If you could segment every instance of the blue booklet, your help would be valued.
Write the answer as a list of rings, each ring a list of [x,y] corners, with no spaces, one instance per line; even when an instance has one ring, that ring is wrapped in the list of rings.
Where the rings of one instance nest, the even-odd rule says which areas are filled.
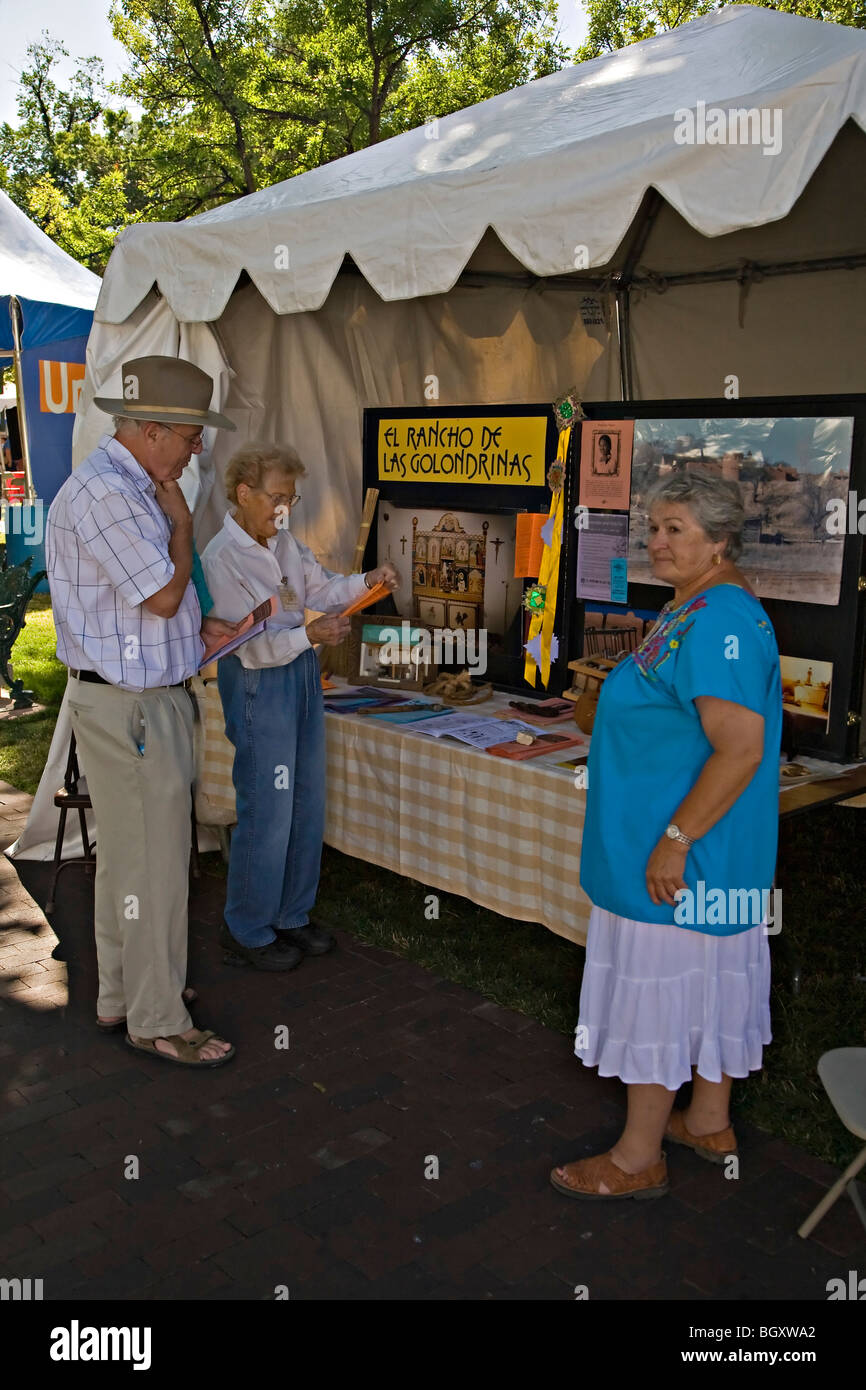
[[[369,718],[384,720],[391,723],[402,724],[408,724],[431,718],[436,718],[453,712],[452,708],[447,706],[432,705],[426,709],[383,711],[372,713]]]

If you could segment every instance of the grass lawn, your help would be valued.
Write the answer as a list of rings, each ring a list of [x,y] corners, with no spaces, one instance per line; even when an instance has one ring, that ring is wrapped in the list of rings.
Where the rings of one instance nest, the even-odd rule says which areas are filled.
[[[25,688],[32,690],[37,701],[47,707],[42,713],[25,715],[0,722],[0,779],[30,793],[35,793],[48,754],[57,714],[66,684],[66,669],[55,657],[55,632],[52,618],[50,595],[33,595],[28,607],[25,626],[13,647],[12,662],[15,676],[24,679]]]
[[[775,969],[771,1004],[774,1035],[762,1072],[734,1086],[735,1115],[840,1166],[850,1161],[861,1145],[844,1129],[826,1099],[814,1068],[822,1052],[836,1046],[866,1045],[866,911],[863,906],[866,883],[866,811],[831,806],[781,823],[778,871],[783,897],[782,933],[770,939]],[[367,941],[396,952],[503,1005],[526,1014],[567,1037],[576,1023],[584,951],[541,927],[512,922],[454,895],[439,893],[439,920],[425,918],[425,886],[325,848],[319,906],[322,919]],[[16,671],[50,708],[43,714],[0,725],[0,778],[31,792],[36,789],[65,683],[65,669],[54,660],[54,635],[48,597],[36,596],[12,656]],[[204,871],[223,877],[226,869],[216,854],[203,857]],[[801,967],[801,988],[796,994],[792,981],[795,967]]]

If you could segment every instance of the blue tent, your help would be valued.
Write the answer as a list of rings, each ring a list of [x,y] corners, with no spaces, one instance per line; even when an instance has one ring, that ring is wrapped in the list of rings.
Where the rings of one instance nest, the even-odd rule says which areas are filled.
[[[59,248],[0,190],[0,358],[14,358],[18,390],[18,418],[29,499],[40,498],[46,509],[71,470],[71,442],[75,408],[82,383],[86,344],[101,283],[100,279]]]

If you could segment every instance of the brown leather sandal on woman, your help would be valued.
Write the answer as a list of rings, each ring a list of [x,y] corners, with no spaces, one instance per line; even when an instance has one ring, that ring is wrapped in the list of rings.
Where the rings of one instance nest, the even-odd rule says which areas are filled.
[[[691,1148],[700,1156],[713,1163],[721,1165],[725,1163],[727,1158],[737,1154],[737,1144],[733,1129],[729,1126],[723,1130],[712,1134],[697,1136],[690,1133],[686,1127],[683,1110],[672,1110],[664,1137],[670,1141]]]
[[[617,1165],[609,1152],[580,1160],[551,1171],[550,1180],[553,1187],[564,1195],[574,1198],[603,1201],[629,1198],[648,1199],[664,1195],[669,1189],[665,1154],[657,1163],[637,1174],[628,1173]],[[597,1190],[602,1183],[609,1189],[606,1193]]]
[[[126,1042],[131,1048],[170,1063],[202,1069],[219,1067],[230,1061],[235,1056],[236,1050],[232,1044],[229,1050],[218,1058],[202,1061],[199,1057],[200,1049],[211,1040],[224,1041],[212,1030],[200,1030],[196,1038],[191,1040],[186,1039],[179,1035],[167,1035],[160,1040],[173,1044],[177,1051],[175,1056],[155,1048],[157,1039],[134,1039],[127,1033]]]

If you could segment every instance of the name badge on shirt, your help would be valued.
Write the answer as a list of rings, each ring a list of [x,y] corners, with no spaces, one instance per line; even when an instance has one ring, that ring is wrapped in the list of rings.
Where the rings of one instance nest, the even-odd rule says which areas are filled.
[[[284,577],[278,589],[278,594],[280,601],[283,611],[296,610],[301,607],[297,594],[288,584],[287,580]]]

